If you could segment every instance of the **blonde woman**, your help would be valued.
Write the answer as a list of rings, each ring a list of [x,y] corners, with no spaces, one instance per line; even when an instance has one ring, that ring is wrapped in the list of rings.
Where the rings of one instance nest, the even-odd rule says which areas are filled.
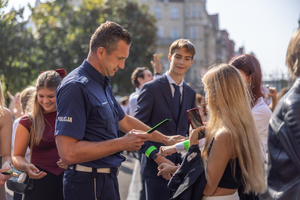
[[[222,64],[209,70],[204,77],[203,81],[207,97],[207,101],[209,108],[209,118],[206,129],[206,139],[202,153],[207,183],[203,192],[203,200],[213,200],[218,199],[227,200],[234,200],[239,199],[237,189],[243,184],[246,193],[252,192],[256,193],[260,193],[264,191],[266,186],[264,182],[263,169],[263,159],[261,155],[261,148],[259,138],[251,111],[250,100],[246,85],[240,73],[232,65]],[[190,137],[190,145],[198,145],[198,131],[204,127],[199,127],[191,132]]]
[[[2,168],[0,168],[0,197],[1,200],[5,200],[6,199],[5,190],[4,186],[3,186],[7,179],[11,177],[10,175],[5,175],[1,174],[1,172],[3,172],[11,168],[10,166],[11,164],[11,144],[12,124],[12,116],[10,111],[6,108],[5,109],[4,97],[3,95],[1,81],[0,82],[0,154],[2,157],[2,162],[0,165],[2,164]]]

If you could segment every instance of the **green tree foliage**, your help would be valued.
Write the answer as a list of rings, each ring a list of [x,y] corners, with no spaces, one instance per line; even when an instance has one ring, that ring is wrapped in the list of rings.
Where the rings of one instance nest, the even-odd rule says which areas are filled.
[[[155,41],[157,29],[155,25],[155,17],[148,13],[148,7],[144,5],[139,7],[137,3],[131,2],[127,2],[116,0],[107,1],[107,6],[104,13],[108,13],[109,18],[106,19],[116,21],[129,31],[132,35],[132,44],[130,50],[130,54],[126,61],[124,70],[117,72],[112,80],[112,84],[120,86],[120,89],[123,90],[127,88],[133,88],[130,79],[132,73],[135,68],[139,66],[148,66],[151,70],[150,66],[150,62],[153,57],[153,53],[155,50]]]
[[[126,62],[126,66],[124,70],[119,70],[112,79],[112,85],[118,85],[119,89],[124,92],[129,92],[133,90],[130,80],[132,71],[138,66],[146,65],[150,67],[150,61],[155,48],[155,37],[156,33],[155,18],[149,14],[147,6],[140,6],[135,2],[123,0],[112,0],[108,1],[96,0],[85,0],[80,6],[75,8],[64,0],[57,0],[52,2],[48,2],[40,5],[38,9],[32,8],[32,18],[36,26],[36,33],[37,43],[39,50],[39,60],[41,60],[40,66],[44,69],[51,69],[64,68],[69,72],[80,65],[87,56],[89,49],[89,41],[91,36],[100,24],[108,20],[117,22],[131,32],[133,38],[133,42],[130,49],[130,55]]]
[[[146,66],[150,67],[150,61],[155,48],[155,37],[156,33],[155,18],[148,13],[148,9],[145,5],[140,6],[136,2],[124,0],[86,0],[78,7],[74,7],[65,0],[59,0],[42,3],[39,8],[31,8],[32,14],[30,18],[34,25],[32,29],[28,27],[28,22],[24,20],[23,16],[24,8],[17,10],[13,9],[7,13],[3,12],[5,7],[6,9],[8,0],[0,0],[0,77],[2,81],[12,93],[20,91],[33,82],[41,71],[60,68],[64,68],[69,72],[80,65],[87,56],[89,49],[89,42],[91,36],[99,25],[108,20],[117,22],[131,32],[133,38],[133,42],[130,49],[130,55],[126,62],[126,66],[124,70],[119,70],[112,79],[112,85],[118,85],[119,91],[128,92],[132,91],[134,87],[130,84],[130,77],[133,70],[138,66]]]
[[[5,1],[0,1],[0,66],[0,72],[1,80],[6,87],[6,89],[11,91],[11,93],[15,93],[23,89],[32,82],[32,80],[38,75],[35,72],[37,66],[36,63],[37,58],[34,53],[36,51],[33,37],[30,30],[25,27],[26,23],[23,19],[24,8],[17,10],[13,9],[7,13],[4,12],[4,10],[7,6],[8,0],[3,0]]]

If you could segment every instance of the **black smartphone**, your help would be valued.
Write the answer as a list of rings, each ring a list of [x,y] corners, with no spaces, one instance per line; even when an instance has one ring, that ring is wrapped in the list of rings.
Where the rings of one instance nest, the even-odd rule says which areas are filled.
[[[198,108],[194,108],[189,110],[188,109],[187,114],[188,118],[191,125],[193,129],[200,127],[198,126],[203,126],[203,124]],[[204,138],[205,136],[205,130],[200,130],[202,131],[199,131],[198,135],[198,139]]]

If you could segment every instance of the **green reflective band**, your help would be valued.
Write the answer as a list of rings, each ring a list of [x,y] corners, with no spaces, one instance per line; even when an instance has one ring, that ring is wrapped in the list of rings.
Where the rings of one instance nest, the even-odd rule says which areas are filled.
[[[145,154],[149,159],[149,155],[155,150],[156,150],[158,149],[154,146],[151,146],[146,150]]]
[[[183,142],[184,146],[184,149],[187,150],[188,150],[189,146],[189,140],[187,140]]]

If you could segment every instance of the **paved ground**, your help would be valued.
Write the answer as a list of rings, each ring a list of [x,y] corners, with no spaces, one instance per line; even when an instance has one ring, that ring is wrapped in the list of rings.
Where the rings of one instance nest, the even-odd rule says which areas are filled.
[[[122,163],[118,177],[119,183],[119,188],[121,199],[122,200],[126,200],[128,195],[129,188],[131,181],[133,170],[136,159],[130,154],[129,155],[125,153],[126,161]]]
[[[118,177],[119,183],[119,188],[121,199],[122,200],[126,200],[128,195],[128,192],[130,184],[134,166],[135,162],[136,159],[130,154],[123,153],[126,158],[126,161],[122,163]],[[7,189],[7,200],[13,200],[13,193]]]

